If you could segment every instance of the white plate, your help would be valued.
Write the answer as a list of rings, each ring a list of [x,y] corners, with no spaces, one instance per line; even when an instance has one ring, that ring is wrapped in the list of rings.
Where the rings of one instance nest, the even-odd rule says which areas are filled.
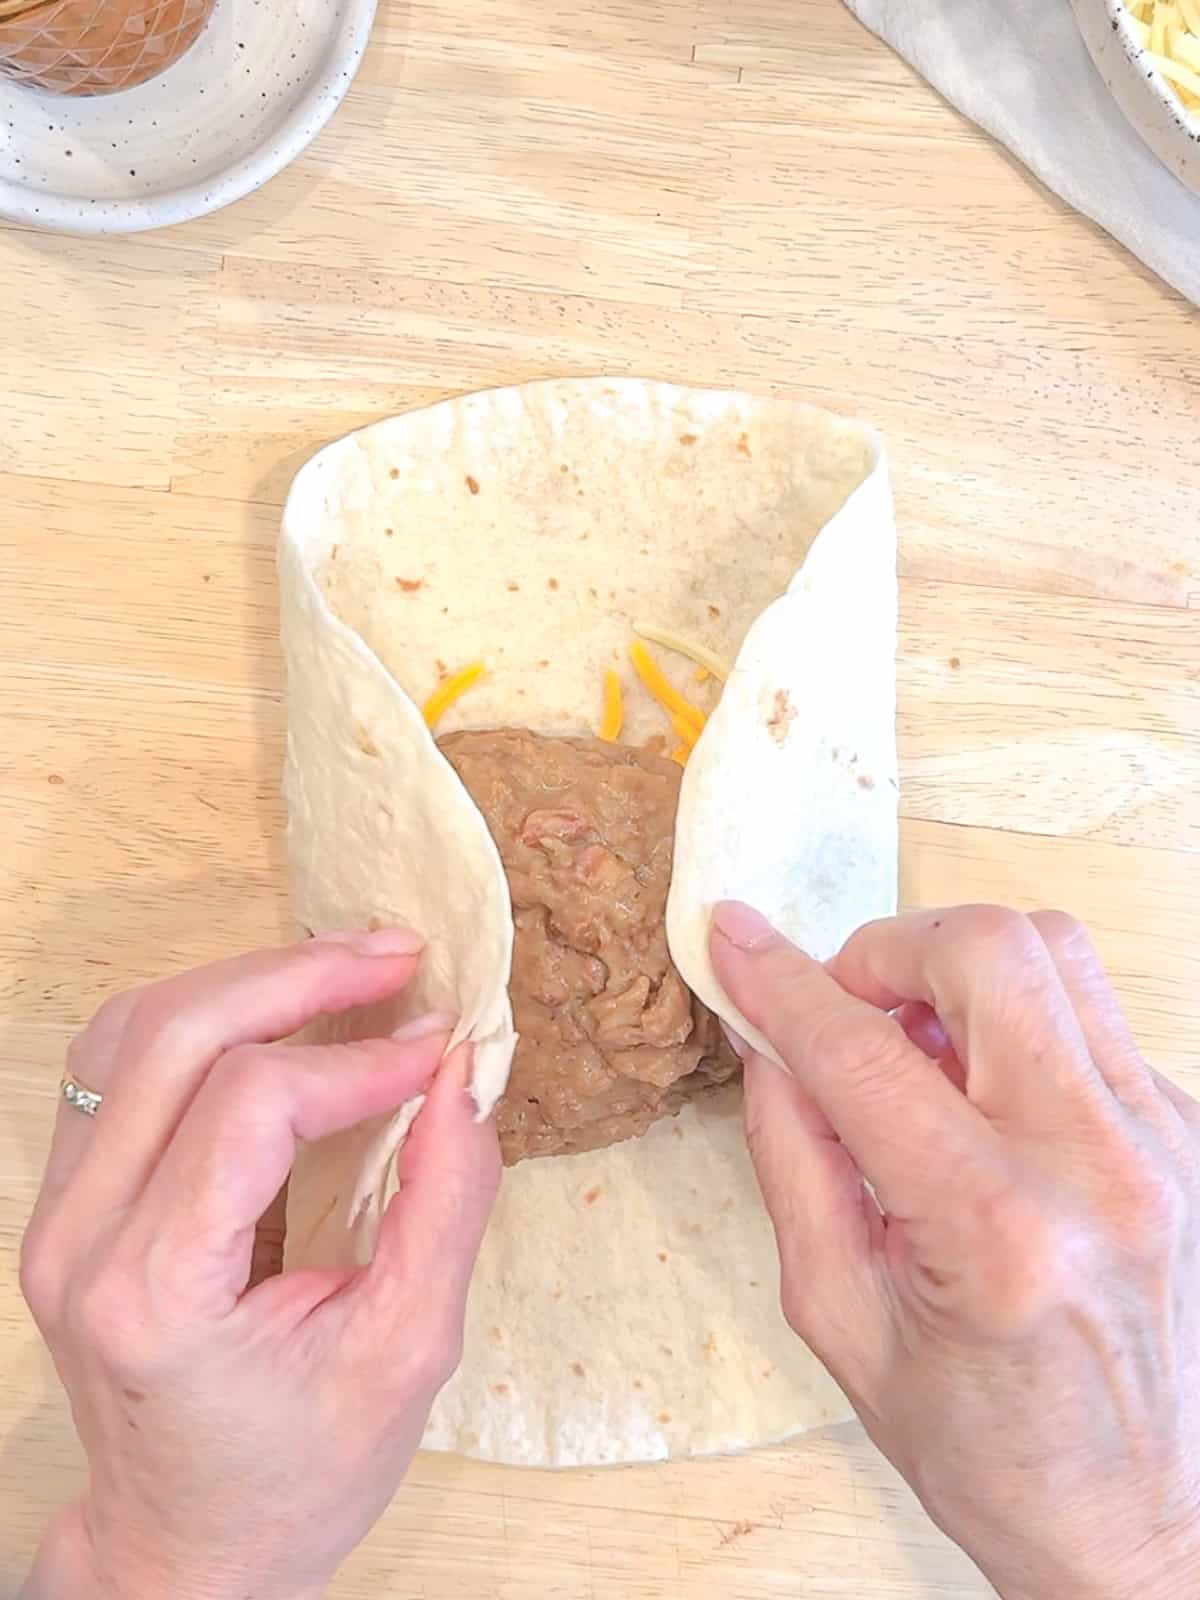
[[[1153,66],[1151,58],[1131,24],[1124,0],[1072,0],[1079,28],[1099,72],[1127,119],[1159,158],[1183,183],[1200,195],[1200,116],[1187,112],[1169,84]]]
[[[291,162],[320,131],[350,86],[367,43],[378,0],[220,0],[194,48],[162,75],[138,87],[108,96],[82,99],[44,93],[0,79],[0,217],[49,230],[86,234],[134,232],[174,224],[218,209],[250,193]]]

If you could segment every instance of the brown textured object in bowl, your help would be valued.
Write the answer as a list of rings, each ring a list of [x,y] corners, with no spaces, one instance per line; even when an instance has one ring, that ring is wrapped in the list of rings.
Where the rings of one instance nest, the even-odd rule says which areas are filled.
[[[144,82],[171,66],[195,41],[213,9],[215,0],[47,0],[0,20],[0,73],[29,86],[70,95],[109,94]]]

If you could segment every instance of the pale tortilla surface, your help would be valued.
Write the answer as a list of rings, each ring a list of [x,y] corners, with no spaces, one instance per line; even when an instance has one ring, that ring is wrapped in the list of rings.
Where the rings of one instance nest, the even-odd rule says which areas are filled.
[[[418,707],[445,673],[482,659],[489,673],[447,716],[442,728],[524,725],[547,734],[595,731],[606,665],[622,672],[630,741],[671,730],[627,666],[634,623],[670,628],[736,664],[723,696],[670,652],[654,652],[681,689],[713,715],[683,779],[668,926],[673,956],[690,985],[742,1033],[750,1031],[717,986],[705,948],[712,903],[726,894],[754,900],[815,955],[826,956],[861,922],[894,910],[896,888],[895,533],[881,444],[869,429],[794,402],[630,380],[558,380],[463,397],[377,425],[327,448],[298,475],[285,515],[280,564],[289,715],[289,847],[297,915],[309,929],[402,920],[431,941],[417,994],[342,1025],[351,1034],[391,1026],[416,1007],[444,1006],[462,1017],[458,1035],[477,1041],[476,1097],[486,1110],[502,1091],[514,1042],[506,991],[513,929],[503,872],[482,818],[425,729]],[[739,1094],[733,1089],[608,1151],[526,1162],[508,1172],[472,1287],[463,1367],[434,1408],[426,1445],[537,1467],[615,1463],[730,1450],[784,1438],[850,1415],[841,1391],[786,1327],[778,1307],[778,1258],[741,1135]],[[292,1179],[288,1218],[288,1262],[326,1265],[369,1259],[380,1210],[395,1189],[391,1158],[402,1127],[364,1127],[303,1150]]]

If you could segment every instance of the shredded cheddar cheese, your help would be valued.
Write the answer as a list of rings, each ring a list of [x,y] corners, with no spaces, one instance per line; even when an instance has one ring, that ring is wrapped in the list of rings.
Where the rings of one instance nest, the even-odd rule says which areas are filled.
[[[1193,112],[1200,112],[1200,0],[1124,0],[1133,30],[1150,57],[1152,64],[1175,92],[1185,108]]]
[[[685,656],[721,682],[725,682],[729,675],[729,666],[714,652],[670,630],[643,623],[636,623],[633,632],[640,638]]]
[[[599,739],[609,742],[614,742],[619,738],[623,725],[624,717],[622,691],[619,676],[615,670],[609,669],[605,672],[604,687],[604,709],[599,731]]]
[[[687,760],[690,753],[689,747],[685,745],[679,745],[671,754],[670,759],[682,767],[686,766]]]
[[[694,725],[682,716],[676,714],[671,716],[671,723],[673,730],[683,746],[690,751],[697,741],[699,734]]]
[[[694,731],[695,738],[703,731],[706,719],[704,713],[684,697],[666,677],[644,646],[639,642],[631,646],[631,658],[637,674],[649,692],[672,717],[680,716]]]
[[[427,726],[432,730],[451,706],[485,674],[484,662],[477,661],[446,678],[426,701],[422,711]]]

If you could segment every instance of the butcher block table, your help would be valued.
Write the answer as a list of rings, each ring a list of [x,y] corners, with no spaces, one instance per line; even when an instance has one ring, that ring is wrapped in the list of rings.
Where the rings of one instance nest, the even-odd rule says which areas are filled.
[[[81,1481],[70,1417],[17,1290],[18,1242],[38,1185],[66,1042],[107,993],[171,970],[290,936],[279,781],[284,732],[273,559],[280,508],[293,473],[321,444],[374,419],[468,389],[560,374],[625,373],[791,394],[877,423],[888,439],[900,529],[903,898],[911,905],[979,899],[1070,907],[1091,924],[1143,1044],[1156,1065],[1200,1091],[1200,318],[1106,237],[1045,191],[829,0],[383,0],[375,39],[349,100],[303,160],[257,195],[219,215],[157,236],[79,240],[0,230],[5,420],[0,439],[0,964],[0,1595],[13,1594],[44,1520]],[[854,1427],[740,1458],[552,1475],[427,1455],[330,1591],[339,1600],[766,1600],[962,1600],[991,1593]]]

